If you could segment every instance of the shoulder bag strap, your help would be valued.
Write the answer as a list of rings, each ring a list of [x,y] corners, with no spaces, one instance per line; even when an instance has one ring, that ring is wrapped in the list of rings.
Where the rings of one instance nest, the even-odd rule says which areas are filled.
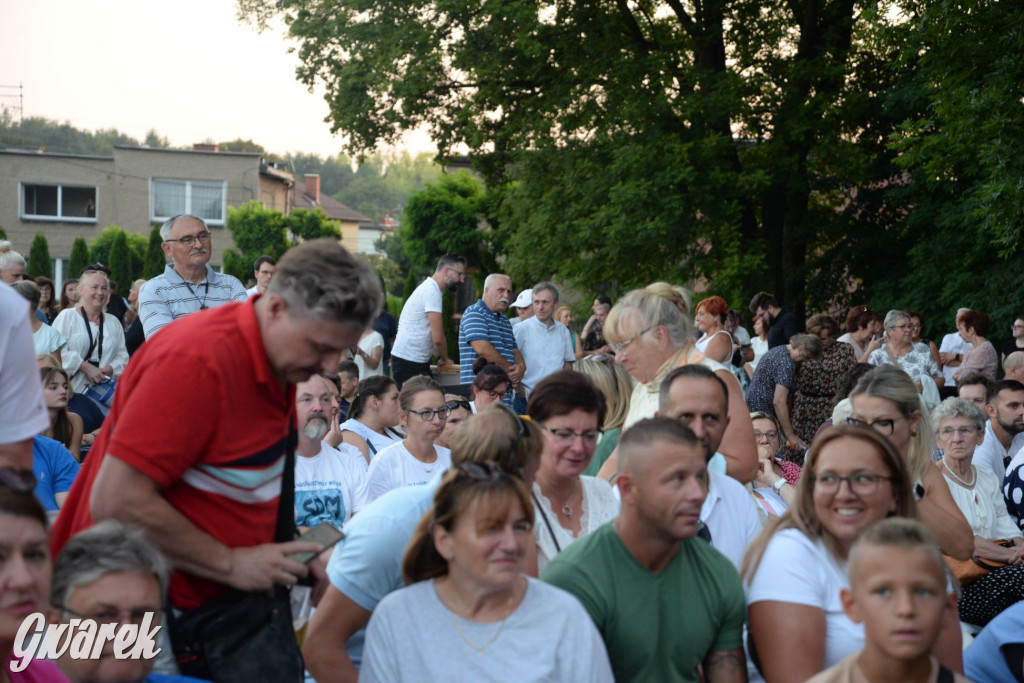
[[[90,322],[83,307],[79,305],[78,310],[82,317],[89,342],[89,348],[83,359],[84,361],[91,362],[92,353],[98,344],[98,353],[97,362],[102,356],[103,330],[103,324],[99,324],[98,338],[95,342],[92,337]]]
[[[542,518],[552,539],[556,549],[556,554],[560,552],[561,549],[549,520],[544,510],[544,506],[540,502],[535,493],[531,491],[531,496],[534,502],[535,509],[540,512]]]
[[[275,533],[275,542],[287,542],[295,539],[296,535],[294,504],[295,482],[295,449],[297,445],[297,433],[293,428],[289,434],[285,445],[284,464]]]

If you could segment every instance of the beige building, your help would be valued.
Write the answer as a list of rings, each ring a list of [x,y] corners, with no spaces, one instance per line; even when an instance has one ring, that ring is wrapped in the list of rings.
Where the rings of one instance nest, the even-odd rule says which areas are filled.
[[[27,257],[32,240],[38,232],[47,237],[51,257],[55,259],[55,275],[59,281],[68,276],[64,271],[75,238],[80,236],[90,243],[105,226],[118,225],[130,232],[148,236],[153,225],[179,213],[191,213],[204,218],[214,235],[211,265],[221,267],[223,250],[235,247],[230,233],[226,229],[227,208],[254,200],[285,213],[290,212],[294,177],[281,166],[268,164],[259,153],[218,152],[215,146],[198,146],[190,151],[118,146],[111,157],[41,153],[29,151],[0,151],[0,222],[17,251]]]
[[[292,207],[312,210],[319,208],[332,220],[337,222],[342,236],[341,244],[352,253],[373,253],[372,241],[368,250],[362,238],[363,231],[375,232],[376,224],[368,217],[338,201],[329,195],[321,193],[319,175],[307,174],[294,186]]]

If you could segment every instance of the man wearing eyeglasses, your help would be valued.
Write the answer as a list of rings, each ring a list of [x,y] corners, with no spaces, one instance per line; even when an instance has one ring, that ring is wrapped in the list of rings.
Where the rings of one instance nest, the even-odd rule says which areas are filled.
[[[391,363],[396,386],[400,389],[409,378],[418,375],[430,375],[430,361],[433,356],[438,357],[438,366],[451,365],[452,361],[448,355],[448,345],[442,321],[443,292],[456,292],[465,280],[467,263],[465,257],[450,252],[439,259],[434,274],[424,280],[408,297],[401,311],[394,345],[391,350]]]
[[[183,214],[168,219],[161,227],[162,249],[170,262],[163,273],[147,281],[139,294],[139,310],[145,335],[148,339],[172,321],[194,312],[216,307],[232,301],[245,301],[248,296],[242,283],[232,276],[216,272],[208,264],[211,253],[211,234],[203,220],[195,216]]]

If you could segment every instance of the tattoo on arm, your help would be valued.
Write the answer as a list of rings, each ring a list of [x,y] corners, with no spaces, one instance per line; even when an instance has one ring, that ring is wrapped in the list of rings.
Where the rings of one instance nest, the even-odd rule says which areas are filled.
[[[709,683],[745,683],[747,679],[746,664],[742,649],[726,651],[715,651],[708,654],[703,663],[705,680]]]

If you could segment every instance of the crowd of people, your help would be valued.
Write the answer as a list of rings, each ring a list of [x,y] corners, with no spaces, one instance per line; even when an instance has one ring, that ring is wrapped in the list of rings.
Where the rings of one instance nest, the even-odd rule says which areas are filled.
[[[920,336],[925,318],[913,310],[874,311],[863,305],[802,320],[765,291],[751,297],[748,320],[717,295],[695,301],[685,288],[658,281],[613,300],[598,295],[581,329],[552,281],[516,291],[507,274],[486,273],[480,297],[460,317],[457,360],[450,358],[442,319],[443,297],[465,285],[467,260],[449,253],[408,297],[397,321],[385,312],[377,274],[332,240],[314,240],[254,263],[252,288],[209,267],[211,234],[201,219],[186,214],[161,226],[166,271],[118,296],[102,263],[88,266],[69,287],[26,278],[23,258],[0,243],[0,373],[0,654],[3,681],[422,681],[1019,681],[1024,629],[1024,318],[1012,321],[1012,336],[997,352],[986,313],[961,308],[954,333],[936,343]],[[124,660],[109,647],[35,658],[19,669],[18,630],[37,611],[54,624],[158,625],[162,656]],[[456,363],[459,382],[439,383]]]

